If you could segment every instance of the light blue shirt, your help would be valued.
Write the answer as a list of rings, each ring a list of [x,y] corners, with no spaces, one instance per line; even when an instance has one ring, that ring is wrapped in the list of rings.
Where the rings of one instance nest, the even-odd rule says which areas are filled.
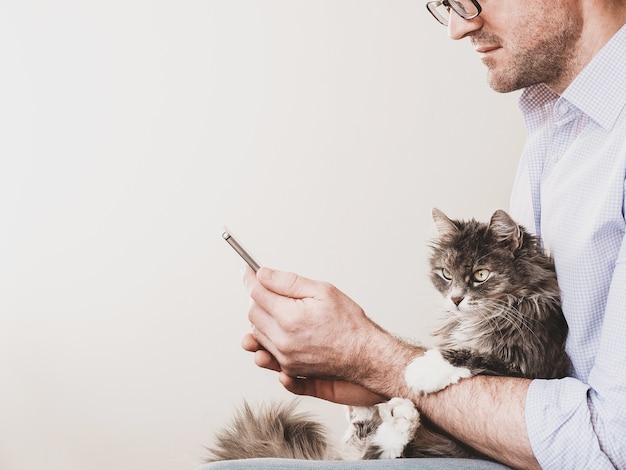
[[[624,26],[559,97],[542,85],[530,87],[521,95],[520,102],[528,133],[512,195],[510,212],[514,218],[541,237],[545,246],[554,258],[562,296],[563,308],[569,327],[567,350],[573,364],[573,377],[560,380],[536,380],[531,383],[526,402],[526,421],[531,445],[540,464],[547,469],[626,469],[626,243],[625,239],[626,123],[626,26]]]

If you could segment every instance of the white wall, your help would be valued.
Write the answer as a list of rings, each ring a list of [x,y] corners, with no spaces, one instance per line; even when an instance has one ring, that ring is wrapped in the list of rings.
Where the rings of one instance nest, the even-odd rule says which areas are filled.
[[[360,303],[383,327],[406,336],[423,336],[432,320],[435,298],[426,278],[426,244],[431,232],[430,209],[435,205],[454,216],[487,218],[495,208],[505,207],[524,134],[514,95],[495,95],[484,82],[485,70],[467,42],[451,42],[418,0],[269,0],[123,1],[1,0],[0,5],[0,468],[7,470],[192,469],[201,461],[210,433],[243,397],[254,400],[284,395],[272,373],[256,369],[238,342],[248,327],[246,313],[248,301],[240,279],[241,262],[220,237],[220,227],[227,223],[263,263],[335,283]],[[304,401],[342,432],[343,407]]]

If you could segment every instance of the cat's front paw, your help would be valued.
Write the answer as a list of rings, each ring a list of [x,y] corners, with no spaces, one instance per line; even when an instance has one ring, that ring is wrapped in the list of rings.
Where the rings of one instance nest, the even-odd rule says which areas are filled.
[[[379,452],[378,458],[383,459],[388,459],[401,457],[406,446],[413,437],[420,423],[419,414],[413,403],[407,399],[395,397],[387,402],[377,405],[381,423],[372,439],[372,443],[375,445]]]
[[[419,414],[413,402],[408,399],[398,397],[394,397],[387,402],[377,405],[379,414],[383,423],[387,423],[392,424],[393,428],[401,432],[410,432],[417,428],[419,424]]]
[[[416,358],[408,365],[405,371],[405,381],[412,391],[419,394],[426,394],[435,392],[443,389],[449,385],[457,383],[461,379],[473,376],[468,368],[456,367],[443,358],[440,352],[436,348],[425,351],[424,355]]]

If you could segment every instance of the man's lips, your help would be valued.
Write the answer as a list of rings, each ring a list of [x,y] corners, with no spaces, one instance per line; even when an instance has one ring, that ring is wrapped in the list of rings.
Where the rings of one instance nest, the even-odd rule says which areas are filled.
[[[476,45],[475,47],[475,51],[483,58],[493,54],[497,50],[501,49],[501,46],[497,45]]]

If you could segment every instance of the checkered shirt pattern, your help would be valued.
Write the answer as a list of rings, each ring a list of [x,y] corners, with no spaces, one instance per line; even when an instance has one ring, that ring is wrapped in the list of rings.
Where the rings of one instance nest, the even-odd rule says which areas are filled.
[[[536,380],[531,383],[526,402],[526,423],[533,451],[544,469],[626,469],[626,239],[625,202],[626,160],[626,26],[624,26],[594,58],[560,97],[541,84],[524,90],[519,103],[529,132],[512,193],[510,211],[513,217],[541,237],[546,248],[554,258],[562,296],[563,308],[569,327],[567,350],[573,364],[573,376],[560,380]]]

